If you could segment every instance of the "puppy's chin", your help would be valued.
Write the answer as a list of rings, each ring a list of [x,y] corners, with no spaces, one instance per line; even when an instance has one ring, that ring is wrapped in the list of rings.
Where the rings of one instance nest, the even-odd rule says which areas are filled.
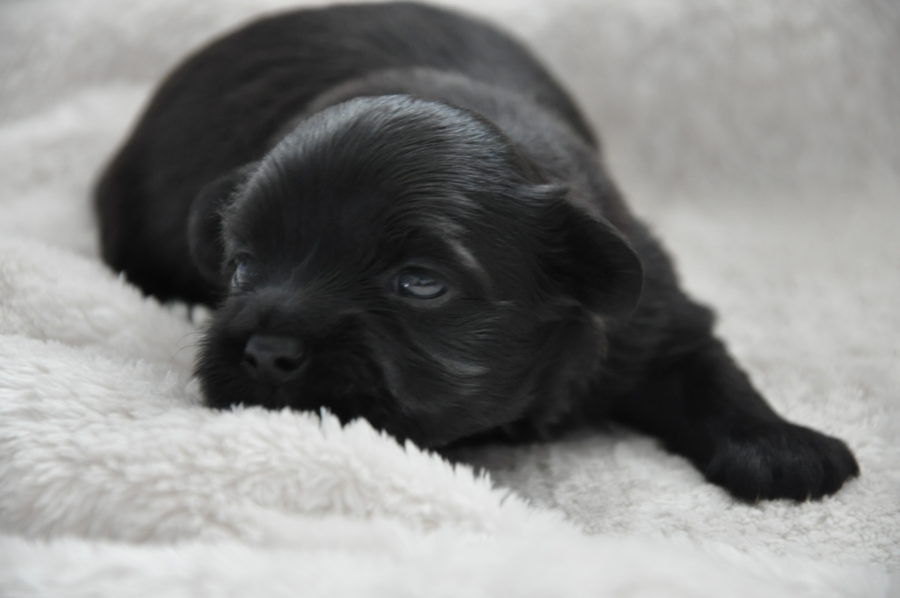
[[[276,410],[285,409],[317,413],[323,410],[335,415],[343,424],[362,417],[375,428],[389,434],[401,442],[409,440],[424,448],[436,448],[494,425],[488,421],[472,421],[470,409],[461,409],[463,403],[446,388],[437,394],[430,383],[408,385],[420,391],[391,390],[375,360],[361,356],[359,349],[319,354],[315,356],[296,379],[278,386],[253,380],[241,364],[242,341],[213,332],[206,339],[197,370],[207,405],[214,408],[225,409],[235,405],[256,406]]]
[[[360,418],[401,441],[409,440],[424,448],[437,448],[511,424],[518,430],[554,426],[569,407],[568,396],[588,379],[594,370],[599,331],[578,317],[521,327],[517,336],[508,328],[504,340],[506,351],[497,351],[490,360],[482,359],[477,368],[472,360],[435,361],[413,343],[384,339],[378,340],[361,325],[344,324],[312,346],[313,352],[300,375],[277,386],[254,380],[242,362],[248,334],[238,328],[232,315],[243,310],[223,309],[208,331],[197,370],[209,407],[224,408],[237,404],[315,412],[326,409],[345,423]],[[521,323],[523,315],[517,309],[507,320]],[[493,321],[502,320],[494,313]]]

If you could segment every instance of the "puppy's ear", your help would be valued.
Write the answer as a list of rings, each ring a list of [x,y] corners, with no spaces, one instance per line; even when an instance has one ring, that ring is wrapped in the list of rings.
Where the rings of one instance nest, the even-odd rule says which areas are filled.
[[[256,168],[255,162],[236,169],[212,181],[202,188],[191,206],[188,223],[188,239],[191,256],[199,271],[211,282],[220,282],[224,249],[222,234],[222,213],[230,204]]]
[[[544,191],[545,197],[550,196],[549,202],[545,203],[544,221],[552,249],[547,259],[547,273],[571,296],[592,312],[614,318],[623,318],[630,315],[640,299],[643,283],[643,266],[637,254],[622,234],[608,220],[586,213],[565,199],[565,189],[547,186]]]

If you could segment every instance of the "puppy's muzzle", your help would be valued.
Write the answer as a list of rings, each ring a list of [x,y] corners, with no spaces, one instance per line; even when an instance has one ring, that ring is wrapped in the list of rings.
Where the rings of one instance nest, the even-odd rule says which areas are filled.
[[[254,380],[274,386],[279,386],[299,376],[304,368],[307,356],[304,345],[299,339],[285,336],[261,335],[257,334],[250,337],[245,347],[242,364],[245,369]]]

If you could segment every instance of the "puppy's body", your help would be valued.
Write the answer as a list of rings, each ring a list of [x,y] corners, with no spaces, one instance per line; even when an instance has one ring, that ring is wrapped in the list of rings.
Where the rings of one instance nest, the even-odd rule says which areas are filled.
[[[709,478],[741,498],[818,497],[834,491],[859,470],[842,442],[784,421],[767,405],[712,334],[712,315],[683,294],[663,249],[629,212],[602,169],[594,137],[574,104],[526,50],[489,26],[440,10],[412,4],[387,4],[300,11],[259,21],[199,51],[167,79],[129,140],[105,173],[97,192],[104,259],[151,295],[218,305],[198,370],[210,406],[240,403],[304,409],[329,408],[345,419],[360,416],[398,436],[435,447],[497,430],[514,435],[547,432],[589,417],[608,416],[659,436],[668,447],[692,460]]]

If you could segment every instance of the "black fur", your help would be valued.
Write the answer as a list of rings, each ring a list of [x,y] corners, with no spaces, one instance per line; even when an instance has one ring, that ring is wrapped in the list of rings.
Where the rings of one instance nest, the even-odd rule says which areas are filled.
[[[690,459],[711,480],[743,499],[822,497],[859,471],[843,442],[784,421],[766,403],[712,333],[712,312],[684,296],[665,251],[630,213],[604,171],[593,135],[564,91],[523,47],[484,23],[424,5],[397,3],[297,11],[257,21],[199,50],[168,77],[96,188],[104,259],[152,296],[216,305],[197,369],[209,405],[258,404],[271,408],[330,409],[344,420],[361,416],[397,436],[432,448],[489,433],[546,436],[561,427],[600,417],[610,417],[659,436],[668,447]],[[429,300],[410,295],[409,284],[425,293],[439,289]]]

